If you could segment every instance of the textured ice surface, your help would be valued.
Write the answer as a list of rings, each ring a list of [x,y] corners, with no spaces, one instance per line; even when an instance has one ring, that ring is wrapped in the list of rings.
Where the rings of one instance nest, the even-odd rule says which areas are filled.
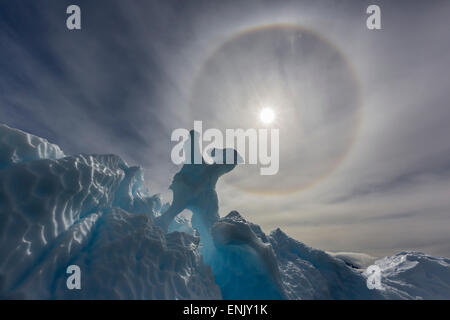
[[[7,126],[3,124],[0,124],[0,169],[6,168],[15,163],[35,160],[40,159],[56,159],[64,157],[64,154],[58,146],[50,143],[44,139]]]
[[[45,140],[5,126],[0,127],[0,298],[55,299],[219,299],[417,299],[450,299],[450,268],[448,259],[428,256],[420,253],[407,252],[375,261],[381,268],[383,290],[369,290],[366,285],[366,276],[359,270],[373,258],[367,256],[344,253],[330,255],[323,251],[311,248],[289,237],[278,229],[267,235],[257,225],[245,220],[236,210],[219,220],[215,184],[219,176],[233,167],[197,166],[185,167],[175,176],[173,186],[174,200],[171,206],[162,205],[158,196],[150,196],[144,185],[142,168],[129,166],[116,155],[85,155],[65,156],[59,148]],[[68,290],[66,286],[66,267],[72,264],[80,265],[82,290]],[[192,211],[193,221],[186,215],[176,216],[185,209]],[[166,214],[172,208],[167,220],[156,218]]]
[[[358,272],[347,266],[344,262],[329,255],[323,251],[311,248],[289,237],[278,228],[268,236],[263,233],[260,227],[245,220],[236,212],[232,212],[213,226],[213,238],[221,253],[219,258],[215,257],[210,263],[217,282],[222,289],[222,293],[225,298],[248,298],[275,299],[279,298],[296,299],[369,299],[382,298],[376,291],[372,291],[367,288],[365,278]],[[248,269],[243,272],[242,267],[244,263]]]
[[[419,252],[402,252],[393,256],[383,258],[374,262],[381,268],[381,282],[384,289],[380,291],[386,298],[393,299],[450,299],[450,259],[430,256]]]
[[[333,257],[323,251],[309,247],[304,244],[289,237],[278,228],[270,234],[269,241],[274,249],[281,272],[283,281],[287,292],[287,296],[291,299],[378,299],[383,298],[376,290],[368,290],[365,279],[359,272],[348,266],[341,260]]]
[[[182,232],[186,233],[190,235],[197,235],[198,237],[198,232],[192,227],[191,220],[192,214],[181,214],[174,218],[174,219],[169,226],[168,231],[169,232],[173,232],[175,231]]]
[[[216,281],[221,288],[224,298],[235,299],[276,299],[287,298],[283,285],[279,268],[271,245],[267,242],[267,238],[258,226],[246,221],[237,211],[232,211],[230,214],[216,222],[212,228],[212,236],[216,250],[212,255],[206,257],[206,262],[211,265]]]
[[[210,269],[203,264],[198,253],[198,239],[183,233],[164,234],[153,222],[153,214],[161,207],[158,196],[149,197],[143,185],[142,170],[137,167],[130,167],[118,157],[113,155],[85,155],[71,156],[59,159],[42,159],[47,153],[40,152],[35,156],[41,160],[30,161],[30,157],[25,158],[15,157],[15,163],[0,171],[0,296],[4,298],[128,298],[163,298],[167,299],[184,298],[221,298],[219,288],[214,284]],[[82,271],[82,291],[69,291],[65,286],[66,266],[78,263]],[[22,132],[11,129],[1,141],[21,141]],[[22,144],[14,150],[16,154],[25,154],[20,148]]]

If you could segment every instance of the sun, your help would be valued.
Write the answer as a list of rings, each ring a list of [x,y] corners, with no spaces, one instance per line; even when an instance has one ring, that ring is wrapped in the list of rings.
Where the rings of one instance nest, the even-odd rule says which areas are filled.
[[[263,108],[260,113],[260,120],[265,124],[269,124],[273,122],[275,118],[275,114],[274,111],[270,108]]]

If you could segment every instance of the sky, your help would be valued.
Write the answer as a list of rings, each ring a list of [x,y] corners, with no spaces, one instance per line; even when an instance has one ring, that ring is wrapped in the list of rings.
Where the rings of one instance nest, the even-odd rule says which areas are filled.
[[[293,238],[323,250],[364,252],[378,257],[410,249],[450,257],[450,117],[449,94],[450,38],[448,32],[450,1],[273,1],[259,0],[225,1],[208,0],[172,1],[63,1],[34,1],[0,0],[0,122],[45,138],[61,147],[66,154],[91,153],[117,153],[130,164],[143,166],[150,193],[160,193],[170,201],[168,186],[179,167],[170,162],[171,134],[175,128],[192,128],[194,120],[202,120],[207,128],[261,128],[257,110],[270,106],[277,116],[271,127],[280,129],[280,172],[274,176],[260,176],[256,166],[242,165],[219,181],[217,188],[222,216],[235,209],[268,232],[279,227]],[[69,31],[66,27],[66,8],[71,4],[80,5],[82,30]],[[381,7],[381,30],[368,30],[366,9],[372,3]]]

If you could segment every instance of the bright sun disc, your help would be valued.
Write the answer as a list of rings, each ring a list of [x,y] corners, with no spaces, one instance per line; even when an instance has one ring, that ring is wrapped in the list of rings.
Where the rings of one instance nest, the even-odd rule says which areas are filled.
[[[275,115],[272,109],[270,108],[265,108],[261,110],[260,115],[260,119],[263,123],[267,124],[272,123],[275,117]]]

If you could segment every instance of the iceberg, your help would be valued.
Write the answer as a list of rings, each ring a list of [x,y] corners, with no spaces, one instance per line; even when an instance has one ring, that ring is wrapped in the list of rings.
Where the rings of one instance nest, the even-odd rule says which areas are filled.
[[[22,157],[16,157],[0,170],[0,298],[50,299],[221,299],[220,289],[214,282],[210,268],[204,264],[198,250],[198,238],[181,232],[166,233],[154,224],[154,217],[161,207],[159,196],[149,196],[144,188],[142,169],[138,167],[130,167],[116,155],[82,155],[62,157],[63,153],[40,138],[4,126],[0,150],[12,150]],[[82,290],[68,290],[66,286],[66,267],[76,263],[82,271]],[[20,141],[15,147],[10,141]],[[24,139],[34,144],[23,144]],[[35,152],[31,152],[33,146],[37,146]]]
[[[215,186],[220,177],[233,169],[235,165],[205,164],[185,164],[174,177],[171,186],[174,196],[171,204],[163,203],[158,195],[151,195],[145,186],[142,168],[129,165],[117,155],[65,155],[59,147],[46,140],[0,124],[0,298],[5,299],[450,299],[450,264],[448,259],[412,252],[405,252],[378,260],[367,255],[344,253],[335,254],[312,248],[291,238],[279,229],[266,235],[259,226],[247,220],[236,210],[221,218],[218,213],[218,197]],[[68,265],[78,265],[81,271],[81,290],[69,290],[66,285]],[[382,289],[369,289],[367,285],[368,276],[364,270],[371,263],[381,269]],[[193,216],[186,215],[189,210]]]

